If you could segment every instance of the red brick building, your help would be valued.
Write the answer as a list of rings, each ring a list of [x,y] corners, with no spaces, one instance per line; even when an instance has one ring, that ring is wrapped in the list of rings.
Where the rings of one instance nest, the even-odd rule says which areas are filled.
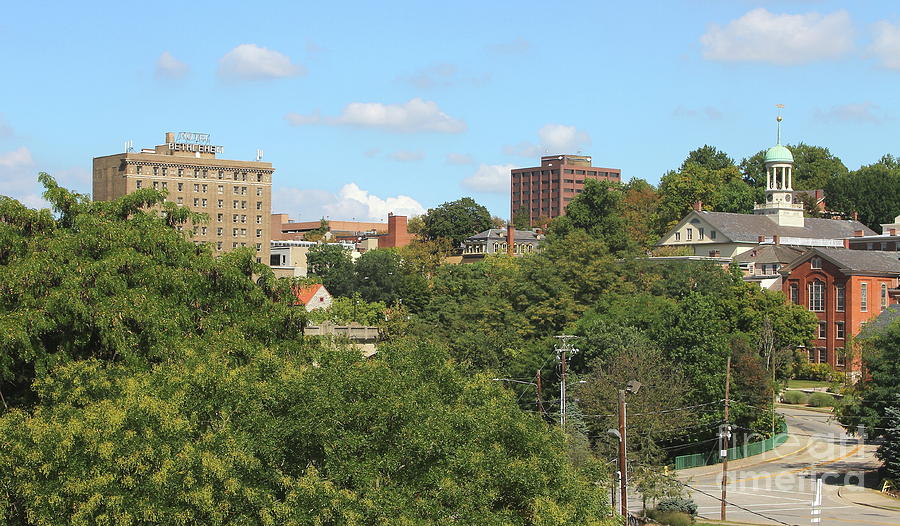
[[[511,170],[511,217],[525,215],[529,218],[531,226],[536,226],[538,218],[553,218],[564,215],[566,206],[577,194],[582,192],[587,179],[621,181],[621,169],[595,167],[591,165],[591,157],[576,155],[541,156],[541,166],[537,167],[515,169]]]
[[[864,324],[878,315],[890,305],[897,303],[896,295],[900,273],[900,262],[896,253],[863,251],[835,248],[813,248],[808,250],[780,271],[783,277],[782,289],[789,302],[805,306],[819,318],[819,324],[812,348],[807,349],[809,361],[813,363],[828,363],[837,370],[855,372],[861,370],[858,357],[848,364],[844,348],[846,343],[851,336],[857,335]]]

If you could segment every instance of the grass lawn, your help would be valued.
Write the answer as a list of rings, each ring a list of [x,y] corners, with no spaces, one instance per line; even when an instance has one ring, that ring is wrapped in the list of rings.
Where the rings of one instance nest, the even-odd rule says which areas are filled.
[[[788,387],[791,388],[803,389],[812,388],[826,388],[832,385],[828,382],[823,381],[801,380],[795,380],[791,379],[793,380],[788,380]]]

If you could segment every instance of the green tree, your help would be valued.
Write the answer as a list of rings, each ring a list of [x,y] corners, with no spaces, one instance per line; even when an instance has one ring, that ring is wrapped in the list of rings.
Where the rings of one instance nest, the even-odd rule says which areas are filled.
[[[712,203],[713,209],[718,212],[725,212],[747,214],[753,213],[754,206],[757,202],[761,202],[763,197],[762,192],[752,187],[739,178],[733,178],[720,187],[716,193]]]
[[[531,229],[530,217],[528,209],[524,207],[522,207],[513,212],[513,224],[516,229],[521,230],[527,230]]]
[[[629,239],[623,203],[624,193],[621,183],[588,179],[585,183],[583,192],[579,194],[568,204],[565,215],[558,218],[552,223],[551,231],[562,237],[574,230],[582,230],[592,237],[602,240],[612,253],[620,253],[633,247]]]
[[[320,241],[325,239],[326,235],[330,230],[329,222],[325,219],[321,217],[319,227],[315,229],[309,231],[304,234],[303,239],[307,241]]]
[[[882,158],[881,162],[865,166],[849,174],[832,178],[825,187],[826,202],[829,209],[839,212],[848,217],[857,212],[860,221],[875,231],[880,231],[880,224],[891,223],[900,212],[900,168],[889,159]]]
[[[654,187],[642,179],[634,178],[624,185],[624,194],[621,205],[623,217],[626,225],[627,234],[631,241],[643,250],[649,250],[659,239],[664,234],[660,220],[659,210],[660,204],[660,196]]]
[[[786,145],[794,157],[793,172],[793,190],[809,190],[825,188],[829,182],[834,178],[846,175],[848,170],[841,160],[824,147],[809,145],[802,143],[795,145]],[[764,161],[766,150],[761,150],[752,156],[741,161],[740,170],[745,181],[753,186],[760,188],[765,188],[766,182],[766,174]]]
[[[735,161],[724,152],[719,150],[715,147],[709,145],[705,145],[690,152],[682,164],[680,170],[684,170],[691,163],[699,165],[711,171],[723,170],[735,167]]]
[[[347,247],[337,244],[320,243],[309,248],[307,255],[307,263],[308,273],[319,277],[330,293],[336,296],[348,296],[355,290],[354,273],[354,266],[350,255],[350,251]]]
[[[269,267],[255,263],[255,253],[245,248],[214,259],[207,248],[188,242],[176,228],[190,220],[202,220],[176,204],[165,202],[163,194],[148,188],[109,202],[95,202],[59,187],[48,174],[39,176],[47,190],[44,195],[56,212],[56,218],[48,210],[34,211],[9,198],[0,196],[0,335],[0,396],[9,407],[26,407],[33,402],[32,381],[59,365],[87,358],[154,363],[174,357],[173,342],[196,335],[241,333],[242,337],[264,342],[300,340],[305,313],[289,307],[290,285],[275,280]]]
[[[389,305],[399,302],[404,303],[413,310],[420,308],[428,294],[426,277],[422,274],[414,271],[405,264],[403,259],[397,251],[390,249],[379,249],[365,252],[355,263],[355,290],[359,292],[363,299],[370,302],[379,302]]]
[[[491,216],[486,208],[469,197],[464,197],[458,200],[444,203],[438,207],[429,210],[423,219],[424,223],[424,235],[429,239],[447,238],[451,240],[454,246],[458,246],[463,240],[472,235],[491,228]]]
[[[882,434],[883,440],[881,444],[876,452],[876,456],[884,463],[883,469],[887,477],[895,481],[900,481],[900,398],[898,398],[892,407],[886,407],[884,420],[887,426]]]
[[[849,430],[855,431],[859,425],[865,426],[867,433],[873,437],[881,436],[885,430],[891,427],[890,415],[887,410],[896,406],[900,396],[900,384],[897,380],[900,376],[900,322],[895,321],[883,329],[865,338],[860,338],[857,342],[862,348],[862,361],[867,374],[848,391],[843,403],[837,410],[841,423]]]

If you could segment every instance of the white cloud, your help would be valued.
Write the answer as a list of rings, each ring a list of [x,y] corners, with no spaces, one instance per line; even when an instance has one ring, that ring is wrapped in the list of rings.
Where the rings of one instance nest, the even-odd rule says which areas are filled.
[[[466,125],[464,121],[452,117],[440,110],[436,102],[415,98],[405,103],[395,104],[352,102],[345,107],[339,117],[323,117],[317,112],[307,115],[290,113],[285,117],[293,125],[315,125],[346,126],[381,129],[394,132],[413,133],[419,132],[458,133],[465,131]]]
[[[763,8],[756,8],[723,26],[712,24],[700,40],[703,47],[703,57],[709,60],[732,62],[764,62],[782,65],[795,65],[819,60],[839,58],[853,47],[853,25],[848,12],[841,10],[825,15],[813,12],[804,14],[774,14]]]
[[[446,163],[453,165],[469,165],[474,164],[474,160],[471,155],[466,154],[452,153],[448,153],[446,157]]]
[[[577,153],[583,147],[591,144],[591,139],[588,133],[573,126],[558,124],[547,124],[538,131],[539,143],[535,144],[525,141],[512,145],[504,146],[504,153],[524,157],[538,157],[542,155],[563,154]]]
[[[409,77],[401,77],[400,80],[410,84],[419,89],[425,90],[429,89],[449,87],[459,85],[480,86],[486,84],[492,76],[488,73],[477,76],[466,76],[460,75],[456,65],[448,63],[441,63],[421,69]]]
[[[722,112],[716,108],[711,106],[705,106],[701,108],[690,108],[679,105],[672,113],[673,116],[679,118],[705,118],[711,120],[720,120],[723,116]]]
[[[834,106],[827,110],[817,109],[814,113],[815,118],[825,122],[840,123],[853,122],[862,123],[881,124],[887,117],[884,110],[877,105],[871,102],[865,102],[861,103],[854,103]]]
[[[390,154],[391,159],[401,162],[406,162],[419,161],[425,158],[424,152],[416,151],[400,150]]]
[[[291,217],[300,220],[315,220],[326,216],[332,219],[371,221],[385,221],[389,212],[399,215],[420,215],[426,212],[425,208],[412,197],[401,195],[383,198],[372,194],[352,182],[343,186],[337,194],[322,190],[308,190],[293,188],[278,188],[273,194],[273,211],[290,213]]]
[[[179,79],[184,77],[189,71],[189,66],[185,63],[180,61],[167,51],[164,51],[157,60],[155,70],[155,74],[156,78],[165,79]]]
[[[508,192],[510,188],[510,171],[517,166],[511,164],[503,165],[493,165],[481,164],[475,173],[461,182],[463,187],[474,191],[504,193]]]
[[[494,53],[501,54],[523,54],[529,51],[531,47],[530,42],[522,37],[519,37],[511,41],[500,43],[498,43],[488,46],[488,50]]]
[[[0,154],[0,195],[5,195],[16,199],[25,205],[32,208],[46,208],[50,206],[41,196],[44,190],[37,179],[39,171],[45,171],[35,161],[30,150],[23,146],[14,150]],[[65,170],[58,170],[50,173],[60,185],[80,193],[90,193],[91,176],[89,172],[82,168],[74,168]]]
[[[900,24],[895,25],[885,21],[879,21],[873,25],[874,35],[873,42],[868,50],[880,59],[882,67],[895,70],[900,70]]]
[[[290,77],[305,74],[305,68],[292,62],[290,58],[282,53],[252,44],[241,44],[224,55],[219,61],[218,73],[220,77],[231,80],[255,80]]]
[[[33,161],[30,150],[24,146],[14,150],[0,155],[0,168],[3,168],[12,170],[32,165]]]

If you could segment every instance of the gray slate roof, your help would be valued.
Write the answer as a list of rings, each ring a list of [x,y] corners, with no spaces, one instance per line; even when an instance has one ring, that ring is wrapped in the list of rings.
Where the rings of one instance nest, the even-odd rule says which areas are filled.
[[[780,226],[764,215],[715,212],[699,212],[699,216],[734,242],[758,242],[759,236],[772,236],[820,239],[840,239],[854,236],[855,230],[862,230],[865,235],[875,235],[873,231],[858,221],[809,218],[805,218],[805,227]]]
[[[507,231],[504,229],[496,229],[492,228],[469,237],[465,240],[468,241],[506,240]],[[533,231],[529,230],[515,230],[514,239],[522,242],[543,240],[543,235],[537,234]]]
[[[859,336],[862,338],[868,338],[876,335],[883,330],[900,317],[900,305],[890,305],[877,316],[877,317],[867,322],[860,332]]]
[[[841,268],[852,272],[892,273],[900,274],[900,253],[896,252],[860,250],[853,250],[841,248],[814,248],[809,252],[815,252],[832,261]],[[806,260],[807,252],[800,260]]]
[[[782,245],[760,245],[759,248],[755,248],[742,253],[735,257],[733,261],[740,262],[751,262],[763,264],[780,263],[786,264],[792,262],[803,252],[802,250]]]

